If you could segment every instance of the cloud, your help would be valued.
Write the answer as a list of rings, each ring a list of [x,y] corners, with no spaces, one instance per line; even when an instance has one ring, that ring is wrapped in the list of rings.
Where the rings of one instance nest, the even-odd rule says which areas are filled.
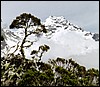
[[[99,68],[99,49],[95,49],[97,50],[93,50],[92,52],[85,54],[87,55],[82,55],[76,56],[78,55],[74,56],[69,56],[71,57],[77,62],[82,65],[87,67],[87,69],[92,68],[100,69]]]

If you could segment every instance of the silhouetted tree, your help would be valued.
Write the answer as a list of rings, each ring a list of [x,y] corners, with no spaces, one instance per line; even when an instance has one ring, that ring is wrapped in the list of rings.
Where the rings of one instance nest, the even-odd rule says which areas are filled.
[[[24,13],[22,14],[21,15],[16,17],[16,19],[14,19],[10,26],[10,29],[18,28],[17,29],[21,28],[25,30],[25,35],[20,47],[21,48],[20,51],[23,57],[25,58],[24,51],[23,47],[24,49],[24,43],[25,43],[28,36],[32,34],[39,34],[41,32],[46,33],[47,32],[44,26],[43,24],[42,26],[40,19],[39,19],[36,17],[32,15],[27,13]],[[33,27],[33,30],[35,31],[28,33],[28,28],[31,28],[29,27]],[[34,26],[42,27],[40,28],[42,29],[36,28],[38,29],[34,29],[33,25]],[[31,42],[31,44],[32,44],[32,43]]]

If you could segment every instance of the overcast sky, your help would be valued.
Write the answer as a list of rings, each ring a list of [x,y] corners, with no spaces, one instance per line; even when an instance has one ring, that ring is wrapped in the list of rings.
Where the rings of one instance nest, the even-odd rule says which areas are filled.
[[[99,32],[99,1],[1,1],[1,17],[4,23],[6,23],[8,25],[11,23],[14,18],[24,12],[27,12],[32,14],[36,16],[42,20],[42,21],[46,21],[44,20],[51,15],[56,16],[63,16],[72,23],[73,23],[79,26],[80,27],[81,27],[85,30],[93,32]]]

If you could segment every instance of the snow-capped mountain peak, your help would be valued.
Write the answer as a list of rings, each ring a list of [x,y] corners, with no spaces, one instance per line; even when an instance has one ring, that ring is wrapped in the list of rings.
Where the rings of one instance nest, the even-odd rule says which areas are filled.
[[[53,35],[53,32],[55,36],[55,33],[62,31],[60,32],[64,31],[63,30],[67,32],[74,31],[76,32],[74,33],[81,34],[86,40],[88,38],[95,39],[91,37],[93,37],[93,33],[89,32],[90,31],[85,31],[80,27],[72,23],[67,20],[62,16],[58,17],[54,16],[49,16],[43,24],[45,25],[46,29],[48,29],[48,30],[50,34],[51,35]],[[51,37],[52,37],[53,36],[51,36]]]
[[[50,29],[51,28],[55,28],[60,29],[58,28],[66,29],[70,29],[71,30],[72,29],[73,30],[77,28],[77,29],[81,28],[79,27],[78,26],[73,24],[67,20],[62,16],[58,17],[54,16],[49,16],[46,20],[44,24],[46,24],[44,25]],[[70,27],[70,28],[67,27],[71,26]]]

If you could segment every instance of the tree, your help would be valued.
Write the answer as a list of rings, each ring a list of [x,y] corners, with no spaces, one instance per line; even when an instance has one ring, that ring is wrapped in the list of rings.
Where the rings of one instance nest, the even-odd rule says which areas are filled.
[[[21,28],[25,30],[25,35],[20,47],[20,51],[23,57],[24,58],[25,58],[24,51],[23,47],[24,49],[24,43],[27,42],[26,40],[29,35],[34,34],[39,34],[41,32],[46,33],[47,32],[44,26],[43,24],[42,26],[40,19],[39,19],[36,17],[32,15],[27,13],[25,13],[21,14],[21,15],[16,17],[16,19],[14,19],[10,26],[10,29],[18,28],[17,29]],[[33,31],[29,33],[28,32],[28,28],[29,28],[32,27],[33,29]],[[41,27],[41,29],[37,28],[38,29],[34,29],[34,26]],[[31,45],[28,46],[28,47],[32,45],[34,43],[32,42],[31,41]]]
[[[27,70],[32,68],[33,71],[36,67],[37,69],[37,64],[38,63],[34,62],[34,57],[32,61],[28,60],[25,58],[24,49],[26,47],[30,47],[32,45],[32,41],[30,45],[26,46],[24,46],[25,41],[26,42],[30,42],[26,40],[29,35],[34,34],[39,35],[37,34],[43,33],[47,33],[47,30],[46,30],[44,25],[41,24],[40,19],[37,19],[39,18],[33,16],[33,15],[25,13],[22,14],[21,15],[16,17],[16,19],[14,19],[10,26],[10,29],[14,29],[15,28],[20,29],[20,28],[25,30],[25,35],[22,41],[20,48],[21,56],[19,53],[15,55],[14,53],[18,50],[19,45],[17,43],[17,46],[14,52],[12,53],[8,53],[6,57],[5,55],[2,59],[3,59],[1,62],[2,68],[1,66],[2,78],[2,85],[6,85],[4,86],[11,85],[9,86],[14,85],[12,86],[17,85],[19,84],[17,83],[21,80],[18,80],[22,78],[21,77],[26,71],[27,73]],[[39,59],[40,61],[43,54],[45,50],[46,51],[46,53],[49,48],[49,46],[45,45],[44,46],[40,46],[39,49],[39,51],[42,50],[41,53],[42,54],[38,57],[41,58]],[[27,30],[30,28],[34,29],[30,32]],[[34,26],[38,27],[35,30]],[[35,52],[31,53],[31,55],[35,54],[33,53]],[[16,47],[14,46],[10,48]],[[14,71],[11,70],[13,69]],[[5,72],[6,70],[6,74]],[[11,73],[13,74],[10,74]]]

